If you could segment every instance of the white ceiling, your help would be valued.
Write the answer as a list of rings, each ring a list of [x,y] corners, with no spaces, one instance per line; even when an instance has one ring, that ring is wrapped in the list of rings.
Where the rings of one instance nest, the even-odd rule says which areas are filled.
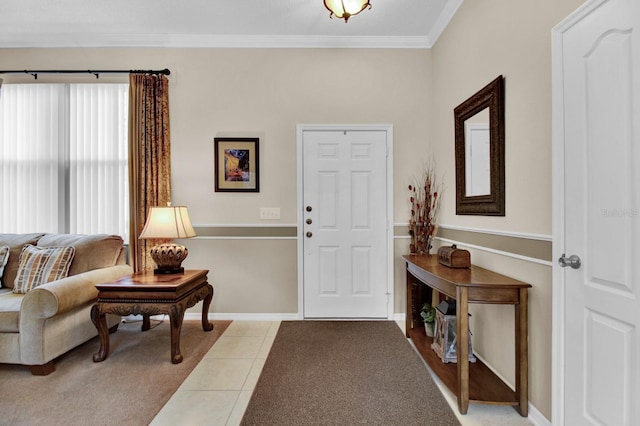
[[[428,48],[433,45],[459,7],[463,0],[371,0],[372,7],[351,18],[348,23],[336,18],[330,19],[322,0],[0,0],[0,47],[85,47],[108,46],[133,47],[391,47]]]

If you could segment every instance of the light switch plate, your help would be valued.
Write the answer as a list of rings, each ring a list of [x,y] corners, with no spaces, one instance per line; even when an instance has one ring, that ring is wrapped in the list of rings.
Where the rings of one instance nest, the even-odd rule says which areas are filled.
[[[272,220],[276,220],[280,219],[280,208],[276,207],[271,207],[273,208],[260,208],[260,219]]]

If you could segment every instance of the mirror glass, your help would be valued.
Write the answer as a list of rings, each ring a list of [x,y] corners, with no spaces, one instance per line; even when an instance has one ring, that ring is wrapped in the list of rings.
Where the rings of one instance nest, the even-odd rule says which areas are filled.
[[[504,78],[500,76],[454,109],[456,176],[456,215],[488,215],[505,216],[504,147]]]
[[[488,107],[464,121],[465,141],[465,196],[489,195],[491,193],[490,182],[490,142],[489,109]]]

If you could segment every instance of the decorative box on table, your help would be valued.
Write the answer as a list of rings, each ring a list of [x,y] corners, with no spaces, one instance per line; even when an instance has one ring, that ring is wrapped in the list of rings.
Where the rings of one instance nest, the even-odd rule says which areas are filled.
[[[436,327],[432,348],[441,359],[443,363],[457,363],[457,351],[456,308],[455,301],[449,301],[445,300],[436,307]],[[472,344],[471,333],[469,330],[469,362],[475,362],[476,360],[472,350]]]
[[[460,249],[459,250],[455,244],[451,246],[444,246],[439,248],[437,254],[439,263],[451,268],[468,268],[471,266],[470,257],[470,252],[466,250]]]

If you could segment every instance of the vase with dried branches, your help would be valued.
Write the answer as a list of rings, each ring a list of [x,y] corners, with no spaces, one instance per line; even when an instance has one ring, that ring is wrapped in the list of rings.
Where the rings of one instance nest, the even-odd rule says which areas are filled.
[[[432,163],[428,163],[425,167],[421,177],[417,179],[415,183],[408,186],[410,207],[409,232],[411,238],[410,247],[411,254],[429,254],[433,237],[437,234],[438,226],[436,220],[440,205],[441,195],[442,183],[436,176],[435,167]]]

